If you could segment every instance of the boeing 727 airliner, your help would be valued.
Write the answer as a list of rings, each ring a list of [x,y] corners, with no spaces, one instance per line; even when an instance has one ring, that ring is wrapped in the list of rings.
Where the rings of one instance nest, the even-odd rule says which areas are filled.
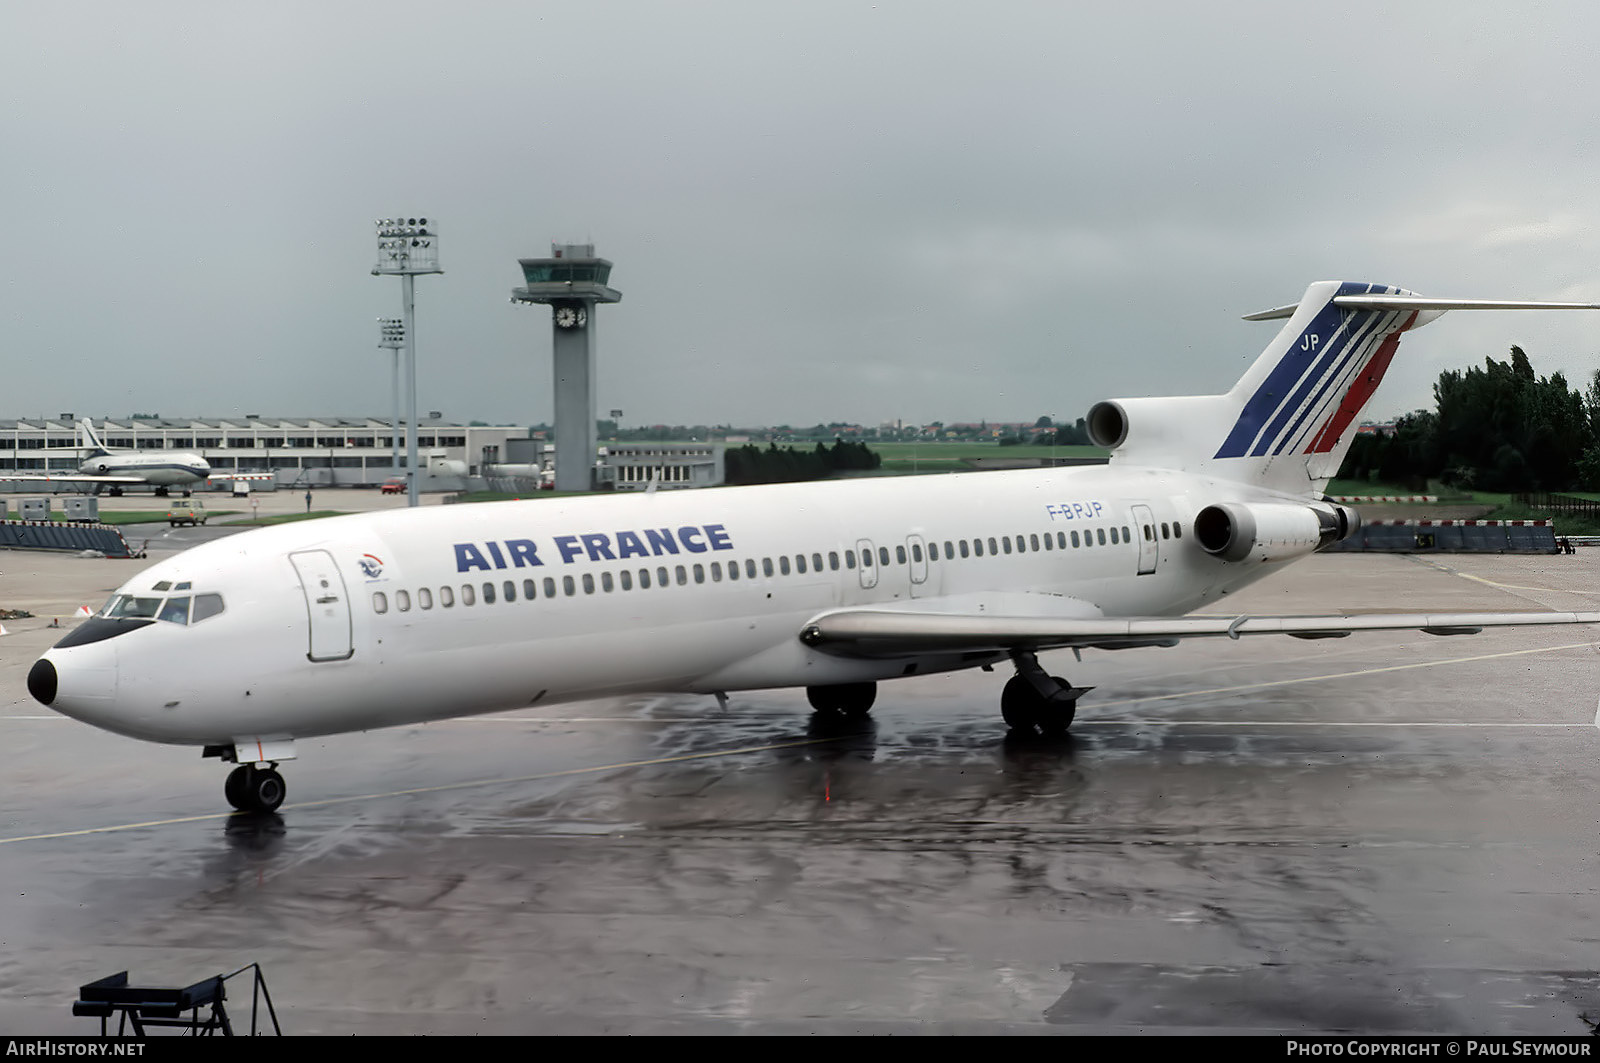
[[[802,685],[818,713],[864,715],[884,679],[1010,662],[1015,670],[999,697],[1004,721],[1018,731],[1063,732],[1084,690],[1046,672],[1035,657],[1043,649],[1169,646],[1184,638],[1279,633],[1313,639],[1388,628],[1461,635],[1495,625],[1600,623],[1600,612],[1298,617],[1184,615],[1354,532],[1358,514],[1321,497],[1403,333],[1453,309],[1600,309],[1600,305],[1439,300],[1370,284],[1316,282],[1298,303],[1251,317],[1289,320],[1231,391],[1211,396],[1126,399],[1096,403],[1086,418],[1092,438],[1113,452],[1107,467],[893,478],[406,509],[264,528],[198,546],[144,570],[31,667],[27,687],[38,701],[76,719],[137,739],[197,746],[235,765],[224,792],[236,809],[271,811],[286,795],[277,763],[294,757],[296,739],[567,701],[646,692],[726,693]]]

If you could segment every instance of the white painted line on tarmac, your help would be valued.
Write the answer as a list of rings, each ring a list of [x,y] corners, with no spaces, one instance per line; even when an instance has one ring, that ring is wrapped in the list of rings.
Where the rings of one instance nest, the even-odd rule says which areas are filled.
[[[574,776],[630,768],[710,759],[828,743],[851,737],[847,736],[808,739],[702,752],[552,771],[522,776],[480,779],[432,786],[339,797],[283,805],[283,811],[320,807],[389,798]],[[187,823],[225,820],[238,816],[252,816],[256,814],[230,811],[131,823],[118,824],[33,835],[0,837],[0,845],[30,841],[53,840]]]
[[[1365,669],[1203,690],[1187,691],[1110,701],[1098,701],[1091,704],[1102,707],[1215,695],[1284,686],[1434,667],[1592,647],[1592,641],[1553,646]]]
[[[1567,729],[1600,726],[1600,711],[1596,723],[1552,722],[1547,721],[1527,722],[1421,721],[1339,721],[1317,720],[1292,721],[1254,720],[1200,720],[1140,719],[1074,720],[1072,730],[1087,726],[1244,727],[1368,728],[1548,728]]]

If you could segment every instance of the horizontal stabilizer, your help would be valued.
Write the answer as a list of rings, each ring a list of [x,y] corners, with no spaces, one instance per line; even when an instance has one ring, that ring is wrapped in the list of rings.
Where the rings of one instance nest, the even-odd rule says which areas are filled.
[[[1338,295],[1331,300],[1337,306],[1353,309],[1386,310],[1432,310],[1441,311],[1461,309],[1513,310],[1600,309],[1600,303],[1537,301],[1464,299],[1440,299],[1409,295]],[[1243,320],[1258,321],[1289,318],[1300,305],[1296,303],[1244,316]]]

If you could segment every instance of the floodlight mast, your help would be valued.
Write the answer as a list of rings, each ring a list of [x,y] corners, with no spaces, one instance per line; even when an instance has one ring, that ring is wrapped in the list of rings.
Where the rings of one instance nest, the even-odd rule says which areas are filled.
[[[400,352],[404,347],[406,331],[401,319],[379,319],[380,337],[378,347],[391,349],[392,367],[391,477],[399,477],[401,468],[399,459],[400,405],[399,370]]]
[[[407,453],[406,471],[408,506],[418,506],[418,475],[416,369],[414,329],[414,277],[420,274],[443,274],[438,264],[438,240],[436,223],[425,217],[394,217],[376,220],[378,256],[372,275],[397,275],[402,278],[403,338],[407,364],[408,414],[406,425]]]

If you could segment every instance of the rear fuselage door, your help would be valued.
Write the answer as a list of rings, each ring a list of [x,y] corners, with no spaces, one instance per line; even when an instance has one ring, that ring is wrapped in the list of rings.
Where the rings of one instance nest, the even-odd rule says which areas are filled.
[[[925,543],[920,535],[913,534],[908,536],[906,546],[909,557],[909,573],[911,585],[910,591],[912,598],[926,593],[924,586],[928,577],[928,567]]]
[[[874,588],[878,582],[877,561],[872,540],[864,539],[858,539],[856,545],[860,563],[858,571],[861,588],[866,589]]]
[[[1152,513],[1147,505],[1132,505],[1131,512],[1135,525],[1133,532],[1139,547],[1138,574],[1153,574],[1157,567],[1159,544],[1156,527]]]
[[[289,558],[299,576],[306,599],[309,619],[309,643],[308,658],[312,661],[332,661],[348,659],[353,653],[350,606],[343,581],[332,555],[322,549],[291,553]]]

